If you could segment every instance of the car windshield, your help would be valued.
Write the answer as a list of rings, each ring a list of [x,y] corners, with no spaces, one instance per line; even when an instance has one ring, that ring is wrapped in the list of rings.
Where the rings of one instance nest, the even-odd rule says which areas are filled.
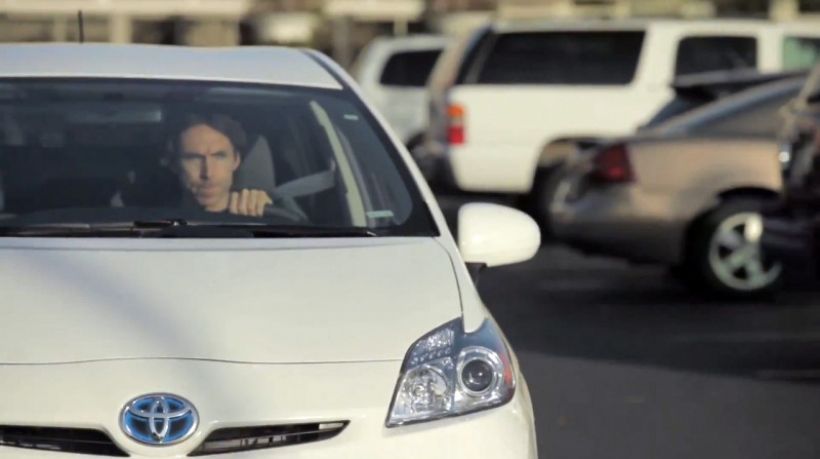
[[[80,79],[17,79],[0,81],[0,226],[5,236],[36,228],[88,229],[178,226],[234,226],[288,229],[279,234],[433,235],[437,233],[425,204],[392,144],[364,107],[345,91],[289,87],[200,82]],[[119,231],[118,235],[144,234]]]

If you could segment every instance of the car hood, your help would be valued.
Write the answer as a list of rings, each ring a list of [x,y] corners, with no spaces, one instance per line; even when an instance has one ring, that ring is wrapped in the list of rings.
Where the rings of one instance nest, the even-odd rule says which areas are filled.
[[[410,345],[430,329],[461,315],[459,294],[450,256],[433,238],[371,238],[354,240],[286,241],[155,240],[102,242],[79,240],[6,240],[0,243],[0,289],[3,293],[0,326],[0,364],[60,363],[117,359],[175,358],[267,363],[300,363],[389,360],[402,359]]]

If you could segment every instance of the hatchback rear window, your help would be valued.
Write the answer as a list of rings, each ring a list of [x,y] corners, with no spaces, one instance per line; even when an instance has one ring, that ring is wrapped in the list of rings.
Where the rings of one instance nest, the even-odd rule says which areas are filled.
[[[703,36],[685,38],[680,41],[676,61],[675,74],[678,76],[713,71],[753,68],[757,67],[757,40],[753,37]]]
[[[475,82],[481,84],[539,84],[562,85],[626,85],[634,79],[645,32],[637,31],[579,32],[534,32],[501,34],[497,37],[482,63],[480,57],[477,62],[480,68],[476,73]]]
[[[388,60],[385,66],[380,79],[381,84],[389,86],[420,87],[425,86],[428,78],[439,55],[442,50],[426,50],[422,51],[415,51],[403,52],[395,54]]]

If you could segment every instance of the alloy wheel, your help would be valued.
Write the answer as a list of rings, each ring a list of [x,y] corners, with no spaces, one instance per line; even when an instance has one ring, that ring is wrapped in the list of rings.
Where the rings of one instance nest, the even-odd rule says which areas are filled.
[[[777,280],[781,273],[782,267],[779,263],[768,261],[762,256],[760,244],[763,228],[763,223],[761,215],[755,212],[742,212],[731,216],[720,223],[713,234],[709,246],[709,266],[719,281],[728,287],[740,291],[752,291],[766,288]]]

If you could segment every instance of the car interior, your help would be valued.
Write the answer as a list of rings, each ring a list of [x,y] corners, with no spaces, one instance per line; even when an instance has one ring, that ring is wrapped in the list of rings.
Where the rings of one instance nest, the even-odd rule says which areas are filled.
[[[175,207],[180,203],[182,190],[168,154],[170,142],[174,135],[163,120],[170,115],[171,107],[124,104],[116,113],[105,112],[101,106],[57,103],[20,110],[3,108],[0,151],[0,170],[2,174],[2,216],[8,218],[20,215],[69,208],[128,208]],[[276,198],[275,205],[288,210],[305,222],[339,225],[351,223],[350,207],[345,203],[346,187],[352,182],[336,178],[341,175],[329,139],[315,135],[317,119],[307,110],[291,107],[287,110],[265,110],[264,115],[251,118],[233,110],[248,134],[250,142],[234,178],[234,189],[262,189]],[[231,106],[211,108],[231,114]],[[289,193],[276,193],[288,184]],[[349,140],[339,143],[349,149]]]

